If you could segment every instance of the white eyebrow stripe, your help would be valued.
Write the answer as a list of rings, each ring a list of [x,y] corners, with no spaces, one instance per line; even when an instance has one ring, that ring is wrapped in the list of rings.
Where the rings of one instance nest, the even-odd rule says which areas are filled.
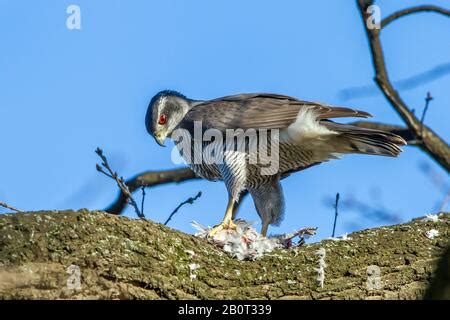
[[[165,96],[161,97],[159,102],[158,105],[158,113],[160,113],[160,112],[164,107],[166,103],[167,99],[167,98],[168,97]]]

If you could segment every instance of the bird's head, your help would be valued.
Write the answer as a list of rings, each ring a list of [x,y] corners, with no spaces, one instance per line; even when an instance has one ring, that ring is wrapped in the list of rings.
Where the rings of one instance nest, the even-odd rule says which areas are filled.
[[[161,146],[165,146],[164,143],[167,137],[170,137],[172,132],[180,122],[189,110],[190,106],[190,100],[178,92],[168,90],[164,90],[156,94],[151,100],[147,110],[145,122],[148,133],[153,136],[157,143]]]

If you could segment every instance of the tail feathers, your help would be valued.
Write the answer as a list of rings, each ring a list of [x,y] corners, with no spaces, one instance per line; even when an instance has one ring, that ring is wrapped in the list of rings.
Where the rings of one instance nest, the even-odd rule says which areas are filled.
[[[349,140],[349,145],[353,153],[359,153],[375,155],[381,155],[395,157],[399,155],[402,151],[398,145],[402,145],[394,138],[390,136],[383,133],[372,133],[368,134],[346,134],[342,135]]]
[[[338,133],[337,142],[340,147],[340,152],[349,153],[357,153],[373,155],[378,155],[396,157],[403,151],[399,147],[407,144],[405,140],[399,136],[388,132],[377,130],[362,128],[354,126],[335,123],[326,121],[322,123],[330,129]]]

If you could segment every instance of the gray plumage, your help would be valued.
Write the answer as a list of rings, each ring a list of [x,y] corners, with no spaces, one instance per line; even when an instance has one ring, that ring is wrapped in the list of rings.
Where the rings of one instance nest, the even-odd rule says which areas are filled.
[[[175,129],[184,129],[187,134],[194,135],[194,121],[201,122],[203,131],[214,129],[225,134],[226,129],[258,129],[279,130],[279,156],[278,171],[271,175],[261,175],[261,164],[249,164],[250,152],[225,152],[223,163],[191,163],[191,168],[196,174],[209,180],[224,180],[229,194],[229,207],[239,199],[239,195],[245,190],[249,191],[254,201],[256,209],[262,221],[264,235],[269,224],[276,224],[281,221],[284,209],[284,203],[280,180],[292,173],[349,153],[356,153],[397,157],[401,150],[399,146],[407,144],[401,137],[387,132],[362,128],[334,122],[328,119],[344,117],[371,117],[367,112],[341,107],[336,107],[314,102],[303,101],[283,95],[260,93],[229,96],[207,101],[189,99],[182,95],[173,91],[162,91],[151,100],[146,117],[146,128],[161,146],[166,137],[170,137]],[[204,140],[200,145],[203,149],[212,143]],[[189,164],[193,159],[183,154]],[[191,156],[197,146],[191,145]],[[273,142],[268,138],[269,146]]]

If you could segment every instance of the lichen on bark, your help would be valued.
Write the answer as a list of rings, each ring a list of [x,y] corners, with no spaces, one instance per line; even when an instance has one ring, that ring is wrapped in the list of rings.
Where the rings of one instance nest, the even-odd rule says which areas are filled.
[[[138,220],[115,216],[99,211],[47,211],[0,215],[0,298],[45,299],[284,299],[417,299],[422,297],[431,279],[438,260],[448,243],[450,219],[448,214],[441,214],[439,222],[415,220],[405,224],[365,230],[350,234],[350,240],[333,241],[329,240],[285,250],[277,250],[256,261],[240,261],[203,240],[150,221]],[[314,254],[320,247],[326,250],[326,263],[324,287],[320,287],[317,282],[318,257]],[[70,266],[74,266],[80,270],[80,287],[69,286]],[[380,270],[378,286],[372,287],[368,266]],[[432,239],[426,238],[426,232],[432,229],[439,230],[439,236]]]

